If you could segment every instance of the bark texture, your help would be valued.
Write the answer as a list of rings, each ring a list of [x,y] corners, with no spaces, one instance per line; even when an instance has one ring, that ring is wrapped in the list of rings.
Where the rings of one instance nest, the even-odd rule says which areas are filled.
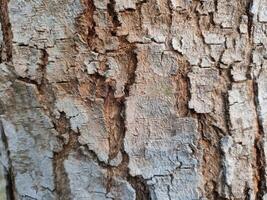
[[[15,200],[204,200],[267,200],[267,0],[55,0],[0,0],[0,174],[0,199]]]

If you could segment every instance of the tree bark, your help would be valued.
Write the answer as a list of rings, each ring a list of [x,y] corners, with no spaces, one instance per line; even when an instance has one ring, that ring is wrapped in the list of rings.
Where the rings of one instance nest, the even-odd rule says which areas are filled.
[[[220,0],[53,0],[0,0],[0,161],[0,199],[15,200],[171,200],[242,200],[267,200],[267,36],[267,0],[242,0],[238,1]]]

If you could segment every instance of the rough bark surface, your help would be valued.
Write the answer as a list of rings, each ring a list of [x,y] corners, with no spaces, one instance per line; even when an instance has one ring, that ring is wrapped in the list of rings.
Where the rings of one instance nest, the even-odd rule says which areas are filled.
[[[196,200],[257,200],[267,200],[267,0],[111,0],[0,0],[0,174],[0,199],[15,200]]]

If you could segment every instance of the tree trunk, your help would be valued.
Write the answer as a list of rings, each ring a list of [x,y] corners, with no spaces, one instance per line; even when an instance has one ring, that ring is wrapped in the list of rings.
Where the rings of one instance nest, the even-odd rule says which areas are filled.
[[[0,159],[0,199],[15,200],[177,200],[226,200],[267,200],[267,31],[267,0],[129,0],[0,0]]]

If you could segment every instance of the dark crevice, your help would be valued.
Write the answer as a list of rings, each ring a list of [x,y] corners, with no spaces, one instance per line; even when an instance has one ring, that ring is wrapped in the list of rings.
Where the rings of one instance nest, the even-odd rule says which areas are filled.
[[[127,81],[124,92],[125,92],[125,97],[128,97],[130,94],[130,90],[131,86],[135,83],[136,75],[137,63],[138,65],[137,55],[135,51],[136,47],[132,45],[130,43],[131,46],[128,51],[127,53],[129,56],[130,61],[131,59],[132,64],[127,69]],[[125,43],[127,43],[126,41]]]
[[[114,96],[114,90],[110,88],[107,96],[104,100],[104,105],[105,119],[109,134],[109,149],[110,147],[109,156],[109,161],[115,158],[121,149],[125,132],[124,121],[123,117],[124,115],[124,105],[122,101],[117,100]]]
[[[119,97],[115,97],[116,89],[116,80],[110,79],[108,80],[105,76],[100,74],[97,71],[94,75],[90,75],[90,79],[94,80],[94,86],[96,93],[96,97],[104,99],[104,113],[106,126],[109,133],[109,144],[110,148],[109,157],[109,161],[116,157],[119,152],[123,150],[123,142],[125,135],[126,128],[125,125],[125,103],[126,99],[130,94],[130,87],[134,84],[136,76],[135,72],[137,67],[137,56],[135,52],[135,45],[128,42],[124,36],[119,37],[120,45],[124,50],[123,55],[124,53],[127,57],[128,62],[124,69],[125,69],[127,80],[124,86],[124,95]]]
[[[175,77],[176,87],[176,98],[177,104],[176,102],[177,108],[178,116],[182,117],[186,117],[190,116],[191,111],[188,106],[188,105],[190,98],[190,81],[188,75],[188,74],[190,71],[190,66],[188,62],[184,59],[183,58],[179,61],[180,65],[177,74]]]
[[[215,12],[218,12],[218,0],[214,0]]]
[[[254,143],[254,147],[256,152],[256,171],[257,169],[256,176],[256,181],[257,189],[256,196],[258,200],[259,200],[263,199],[263,195],[265,194],[266,189],[265,182],[266,184],[265,175],[265,171],[264,167],[265,165],[263,151],[263,145],[261,139],[256,139]]]
[[[85,9],[83,13],[77,18],[76,19],[76,26],[79,34],[88,45],[92,50],[94,45],[94,39],[97,37],[95,29],[96,25],[95,21],[94,20],[94,13],[96,9],[93,0],[84,0],[83,3],[84,3]]]
[[[9,150],[8,141],[5,133],[4,130],[3,125],[1,120],[0,122],[0,132],[2,141],[5,147],[6,152],[8,161],[8,168],[5,168],[5,174],[4,174],[6,181],[7,185],[6,186],[6,194],[7,200],[15,200],[15,190],[16,192],[15,186],[15,182],[12,167],[12,162],[10,158],[10,154]],[[2,153],[4,153],[3,151]]]
[[[24,77],[17,77],[17,80],[21,81],[25,83],[35,85],[38,89],[39,83],[35,80],[34,80]]]
[[[128,42],[127,36],[118,36],[119,43],[119,49],[115,51],[106,51],[107,54],[118,56],[121,54],[125,55],[128,61],[124,67],[126,74],[126,79],[127,81],[124,86],[124,95],[116,98],[116,80],[106,78],[102,73],[97,72],[94,74],[89,76],[89,80],[93,80],[90,87],[94,88],[95,97],[104,99],[104,111],[105,123],[109,137],[109,161],[115,158],[120,151],[122,154],[122,162],[117,166],[112,166],[107,163],[100,161],[96,153],[88,148],[86,145],[83,146],[93,160],[98,163],[99,166],[107,170],[107,175],[106,188],[108,193],[111,190],[113,182],[113,176],[118,176],[126,179],[136,191],[136,200],[149,200],[150,198],[149,189],[144,179],[140,176],[136,177],[131,176],[128,169],[129,157],[125,151],[123,145],[126,132],[125,118],[126,102],[127,97],[130,95],[131,86],[135,83],[136,74],[135,73],[137,66],[137,56],[135,51],[136,47],[135,44]],[[117,30],[119,26],[121,26],[116,9],[116,4],[115,0],[110,0],[107,6],[107,11],[112,24],[109,28],[109,31],[112,36],[117,36]],[[91,47],[92,42],[96,36],[94,30],[88,32],[88,46]],[[92,17],[89,17],[90,23],[88,28],[94,27],[95,25]],[[87,15],[93,14],[94,7],[88,4],[90,8],[86,11],[91,11]],[[107,70],[107,66],[105,66],[105,60],[101,64],[103,71]]]
[[[56,118],[54,114],[54,106],[56,98],[53,89],[52,85],[48,82],[46,69],[49,61],[49,56],[46,49],[41,49],[42,54],[40,59],[39,68],[38,68],[40,75],[39,79],[33,80],[29,78],[17,77],[17,80],[22,81],[26,83],[35,85],[38,91],[38,95],[39,101],[42,106],[42,108],[52,121],[55,130],[57,131],[59,139],[65,140],[64,135],[69,137],[67,143],[63,143],[63,147],[61,151],[57,152],[54,152],[53,159],[54,180],[55,186],[55,191],[53,191],[57,199],[62,200],[71,200],[71,193],[69,185],[69,181],[64,167],[64,162],[67,157],[71,151],[78,148],[78,134],[71,130],[71,128],[69,120],[64,112],[60,112],[59,118]]]
[[[40,94],[45,94],[43,93],[47,92],[48,82],[46,79],[46,67],[48,63],[48,56],[49,56],[46,50],[44,49],[41,50],[42,54],[42,57],[41,55],[40,61],[41,61],[39,65],[39,72],[41,75],[40,79],[31,79],[27,77],[25,77],[17,76],[17,80],[30,84],[32,84],[36,86]]]
[[[211,26],[215,27],[216,25],[215,21],[214,20],[214,13],[212,12],[210,12],[208,13],[209,17],[209,21]]]
[[[253,79],[252,75],[253,67],[252,65],[253,61],[253,49],[254,51],[253,42],[253,15],[250,11],[252,4],[252,2],[248,2],[248,5],[246,9],[248,20],[248,34],[249,40],[247,45],[248,51],[246,53],[246,62],[247,68],[246,77],[248,80],[252,80]]]
[[[1,58],[4,60],[9,61],[7,62],[12,61],[12,40],[13,36],[12,32],[11,25],[9,18],[8,7],[8,0],[0,0],[0,20],[3,34],[3,38],[5,47],[6,57],[5,59]]]
[[[213,197],[213,199],[216,200],[230,200],[227,198],[219,196],[221,195],[217,192],[219,191],[213,191],[213,195],[212,193]]]
[[[113,182],[113,174],[114,176],[112,168],[108,167],[107,170],[107,174],[106,189],[106,194],[107,194],[111,191]]]
[[[224,130],[217,126],[213,118],[208,114],[203,114],[192,112],[192,117],[196,118],[198,122],[198,131],[201,135],[201,138],[199,144],[203,150],[202,167],[203,178],[204,192],[206,198],[211,199],[221,199],[218,193],[217,177],[219,176],[220,167],[221,163],[222,155],[220,151],[219,142],[222,137],[226,134]]]
[[[4,62],[3,57],[2,59],[3,51],[3,46],[0,42],[0,63]]]
[[[172,26],[174,14],[174,10],[173,9],[171,0],[166,1],[168,2],[169,16],[170,14],[169,20],[171,20],[167,23],[169,24],[168,30],[169,28],[168,39],[168,46],[172,47],[170,46],[173,46],[169,44],[171,44],[172,35],[171,37],[172,30]]]
[[[231,125],[230,114],[229,110],[230,110],[229,100],[228,93],[224,92],[226,93],[222,93],[223,102],[224,118],[225,121],[224,121],[226,129],[226,131],[229,132],[227,133],[231,135],[231,131],[230,126]]]
[[[115,0],[110,0],[110,3],[107,5],[108,13],[112,19],[113,28],[112,26],[111,30],[111,34],[112,36],[116,36],[117,34],[117,28],[121,25],[119,20],[118,17],[117,13],[115,9],[116,4]]]
[[[99,97],[104,99],[104,109],[105,121],[109,134],[109,144],[110,148],[109,153],[109,161],[116,157],[120,151],[122,153],[123,161],[117,166],[111,166],[103,162],[99,161],[95,152],[90,150],[86,147],[87,150],[95,161],[102,167],[106,169],[108,174],[107,179],[107,183],[106,188],[108,193],[112,186],[113,180],[113,176],[120,176],[126,178],[130,183],[135,190],[137,196],[137,200],[149,200],[150,198],[149,190],[145,180],[141,176],[136,177],[132,177],[129,172],[128,166],[129,160],[129,155],[125,152],[123,144],[126,132],[125,119],[126,100],[130,93],[131,87],[135,82],[136,75],[135,73],[137,66],[137,56],[135,52],[136,47],[132,44],[130,44],[123,36],[119,38],[121,45],[126,47],[125,50],[129,61],[127,66],[125,66],[126,71],[127,81],[124,87],[124,96],[117,98],[115,96],[115,87],[114,81],[107,81],[106,77],[103,76],[98,73],[91,75],[90,78],[94,79],[96,91],[103,91]],[[99,82],[98,85],[96,83]]]
[[[101,167],[105,169],[111,169],[114,167],[109,165],[106,162],[99,160],[98,155],[95,153],[96,152],[90,149],[89,148],[87,145],[81,145],[79,146],[83,148],[80,148],[86,151],[85,152],[89,154],[91,159],[95,162]],[[85,155],[85,153],[81,151],[82,152],[80,153]]]
[[[100,166],[105,168],[108,170],[107,185],[107,191],[109,191],[112,186],[112,180],[114,175],[125,177],[135,190],[136,192],[136,200],[149,200],[150,198],[149,189],[147,185],[145,180],[140,176],[134,177],[130,175],[128,167],[129,161],[129,155],[125,152],[123,144],[127,128],[125,125],[125,113],[126,105],[125,105],[127,97],[129,97],[131,88],[135,82],[136,74],[135,74],[137,66],[137,56],[135,52],[135,46],[129,43],[124,37],[120,37],[120,41],[122,46],[126,46],[126,52],[128,56],[129,61],[126,67],[127,77],[127,81],[124,88],[124,96],[118,98],[114,98],[115,90],[112,82],[106,82],[106,78],[102,76],[97,73],[92,76],[101,81],[103,86],[104,84],[107,89],[107,95],[102,97],[104,100],[104,109],[106,124],[108,128],[109,132],[109,141],[110,147],[109,160],[115,158],[120,151],[121,151],[123,159],[119,166],[111,166],[101,162],[97,159],[97,155],[94,156]],[[93,155],[95,154],[94,152],[87,150]]]
[[[136,176],[134,177],[129,175],[127,178],[127,180],[132,186],[135,189],[136,193],[136,200],[151,200],[149,189],[147,185],[145,180],[140,176]]]
[[[249,200],[252,199],[251,196],[251,190],[249,186],[247,184],[244,189],[245,199],[245,200]],[[259,200],[262,198],[259,199],[258,197],[257,200]]]
[[[248,28],[247,32],[248,30],[248,35],[250,39],[251,40],[252,40],[253,32],[253,13],[251,13],[251,8],[253,4],[253,1],[249,0],[247,4],[246,11],[246,12],[248,19],[247,30]]]
[[[41,80],[39,84],[42,85],[47,83],[46,78],[46,68],[48,64],[48,59],[49,55],[47,51],[45,50],[47,49],[43,49],[41,50],[42,54],[41,59],[41,64],[39,65],[41,73]]]
[[[256,153],[256,181],[257,181],[256,185],[258,190],[256,193],[257,200],[258,199],[262,199],[264,194],[265,194],[266,188],[265,170],[264,166],[266,165],[265,160],[263,146],[264,129],[260,111],[260,109],[258,97],[258,85],[256,80],[253,80],[253,88],[254,102],[257,118],[258,132],[256,135],[255,139],[254,146]]]
[[[79,148],[78,139],[78,134],[71,130],[69,119],[67,119],[66,115],[63,111],[62,113],[61,111],[59,119],[53,119],[53,124],[55,129],[58,133],[60,138],[64,136],[62,135],[68,134],[68,142],[64,144],[62,150],[58,152],[54,152],[53,161],[54,176],[55,176],[54,180],[55,184],[55,194],[58,200],[71,200],[71,192],[69,184],[69,180],[65,170],[64,164],[65,158],[66,160],[70,152],[78,149]]]

